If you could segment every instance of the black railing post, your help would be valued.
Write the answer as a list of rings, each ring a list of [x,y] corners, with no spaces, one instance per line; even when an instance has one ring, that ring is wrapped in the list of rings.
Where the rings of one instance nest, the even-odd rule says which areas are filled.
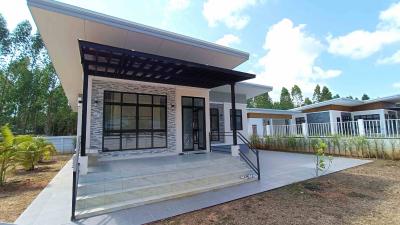
[[[237,145],[237,129],[236,112],[235,95],[235,83],[232,83],[231,86],[231,109],[232,107],[231,114],[232,125],[233,139],[233,145]]]

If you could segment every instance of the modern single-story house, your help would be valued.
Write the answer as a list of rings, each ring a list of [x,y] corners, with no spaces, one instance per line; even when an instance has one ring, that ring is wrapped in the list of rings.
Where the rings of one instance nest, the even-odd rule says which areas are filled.
[[[28,5],[71,106],[78,114],[78,155],[76,159],[74,187],[73,216],[83,217],[185,195],[255,180],[251,175],[259,175],[258,152],[249,148],[247,141],[247,119],[246,100],[271,90],[271,87],[242,82],[256,77],[252,74],[238,71],[233,69],[248,60],[249,54],[242,51],[113,17],[55,1],[43,0],[28,0]],[[233,154],[222,155],[210,152],[213,144],[229,146]],[[156,158],[158,162],[142,160],[134,165],[118,162],[125,159]],[[127,167],[132,171],[123,168],[124,177],[120,177],[112,168]],[[243,150],[239,144],[247,145]],[[206,153],[207,157],[198,154]],[[151,186],[147,182],[152,179]]]
[[[391,126],[392,124],[391,120],[400,119],[400,95],[394,95],[364,101],[355,99],[343,98],[339,98],[312,104],[299,107],[289,110],[260,109],[254,108],[248,108],[248,129],[250,134],[264,135],[266,134],[265,127],[267,125],[300,125],[304,123],[311,124],[328,124],[345,123],[351,121],[356,121],[360,119],[367,121],[376,121],[377,131],[383,134],[391,128],[386,126]],[[397,121],[395,121],[396,129],[397,131]]]

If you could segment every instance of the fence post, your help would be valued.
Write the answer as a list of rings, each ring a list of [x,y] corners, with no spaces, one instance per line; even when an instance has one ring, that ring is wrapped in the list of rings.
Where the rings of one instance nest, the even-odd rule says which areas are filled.
[[[272,129],[272,126],[270,125],[266,125],[266,135],[268,136],[272,136],[272,131],[271,133]]]
[[[301,124],[302,126],[302,132],[304,137],[307,138],[308,136],[308,127],[307,123],[303,123]]]
[[[359,136],[365,136],[365,132],[364,121],[363,119],[359,119],[357,120],[358,126]]]

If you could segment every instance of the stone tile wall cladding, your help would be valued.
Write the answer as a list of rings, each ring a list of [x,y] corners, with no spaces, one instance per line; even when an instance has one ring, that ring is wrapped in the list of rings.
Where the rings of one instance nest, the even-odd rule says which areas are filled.
[[[214,103],[210,103],[210,108],[217,108],[219,113],[219,131],[221,132],[225,132],[224,119],[224,105],[222,104]],[[224,143],[224,141],[225,137],[223,133],[221,133],[219,141],[212,141],[212,144],[223,143]]]
[[[137,93],[147,94],[166,95],[167,97],[167,148],[163,149],[158,148],[156,149],[150,149],[132,150],[135,154],[146,153],[159,153],[176,152],[176,135],[175,108],[171,108],[177,104],[175,99],[176,93],[175,88],[159,86],[145,85],[141,83],[130,83],[116,82],[93,79],[92,82],[91,114],[90,135],[90,152],[93,153],[102,152],[103,117],[103,105],[104,91],[113,91]]]

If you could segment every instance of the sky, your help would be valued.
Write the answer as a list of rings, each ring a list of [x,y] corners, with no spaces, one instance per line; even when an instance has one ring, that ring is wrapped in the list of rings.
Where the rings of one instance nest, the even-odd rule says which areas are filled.
[[[311,97],[316,84],[327,85],[334,94],[338,93],[342,97],[351,96],[360,98],[366,92],[371,98],[400,94],[400,0],[339,0],[331,1],[309,0],[155,0],[60,0],[59,1],[128,20],[238,49],[250,53],[250,59],[235,69],[253,73],[258,77],[249,82],[273,86],[272,97],[277,101],[282,87],[290,88],[295,84],[299,85],[305,97]],[[33,21],[24,0],[0,0],[0,12],[6,19],[11,30],[22,20],[29,20],[33,25]]]

